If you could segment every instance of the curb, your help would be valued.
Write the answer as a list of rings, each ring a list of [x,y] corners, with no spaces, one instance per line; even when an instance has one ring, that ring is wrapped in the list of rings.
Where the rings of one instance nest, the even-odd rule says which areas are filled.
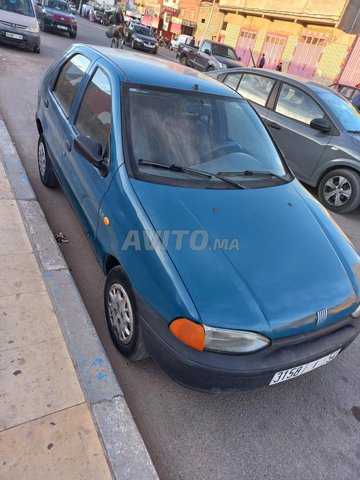
[[[157,473],[125,400],[121,387],[113,371],[106,353],[100,341],[64,258],[54,238],[32,188],[16,149],[3,120],[0,115],[0,157],[23,219],[25,227],[39,265],[71,358],[105,452],[110,470],[114,479],[131,480],[135,479],[150,480],[158,479]]]

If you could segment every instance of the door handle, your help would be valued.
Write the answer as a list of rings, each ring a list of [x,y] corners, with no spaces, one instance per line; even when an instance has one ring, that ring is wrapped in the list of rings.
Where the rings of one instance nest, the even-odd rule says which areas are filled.
[[[72,148],[70,141],[67,139],[66,138],[65,143],[66,149],[70,152]]]
[[[47,98],[44,99],[44,104],[47,109],[49,105],[49,102]]]
[[[267,121],[267,125],[272,128],[275,129],[279,130],[282,128],[276,123],[271,121]]]

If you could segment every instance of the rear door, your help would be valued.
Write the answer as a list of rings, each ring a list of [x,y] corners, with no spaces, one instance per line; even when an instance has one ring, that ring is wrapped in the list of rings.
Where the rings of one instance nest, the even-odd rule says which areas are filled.
[[[267,118],[269,109],[267,107],[268,100],[272,91],[276,84],[276,80],[270,77],[252,73],[244,73],[241,78],[237,90],[243,97],[250,101],[264,121]],[[229,76],[225,80],[230,81]]]
[[[61,167],[62,163],[63,151],[62,142],[64,131],[68,123],[73,103],[79,88],[85,77],[86,73],[89,68],[91,63],[91,59],[81,54],[75,54],[66,60],[45,92],[42,99],[44,114],[44,132],[47,149],[52,159],[54,168],[64,188],[64,179]]]
[[[327,145],[331,138],[331,133],[323,133],[310,127],[310,122],[316,118],[321,118],[329,120],[325,112],[312,96],[299,88],[287,83],[282,83],[276,104],[273,111],[269,111],[267,123],[270,128],[274,138],[283,152],[288,163],[298,178],[304,181],[308,181],[324,153]]]
[[[195,53],[194,64],[195,68],[196,68],[201,71],[205,71],[207,68],[210,56],[209,51],[211,54],[211,43],[207,41],[204,41],[196,54]]]
[[[63,144],[64,156],[63,167],[74,207],[80,217],[86,233],[91,241],[95,242],[96,232],[98,224],[100,203],[109,186],[116,167],[116,159],[112,158],[113,128],[113,111],[117,109],[113,104],[113,93],[115,89],[119,89],[119,84],[114,82],[105,62],[101,60],[92,67],[87,83],[81,91],[71,116],[71,120],[64,131]],[[109,161],[109,171],[107,175],[103,176],[98,169],[88,162],[74,147],[74,140],[79,135],[84,135],[101,143],[103,156]]]

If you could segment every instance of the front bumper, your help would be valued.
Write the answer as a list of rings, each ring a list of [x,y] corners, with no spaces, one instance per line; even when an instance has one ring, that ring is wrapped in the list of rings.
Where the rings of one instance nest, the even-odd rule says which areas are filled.
[[[17,46],[21,48],[27,49],[32,51],[36,48],[40,48],[40,33],[34,33],[27,31],[23,29],[16,29],[9,26],[5,26],[0,23],[0,42],[5,44]]]
[[[145,42],[141,43],[135,40],[134,41],[134,46],[139,49],[146,51],[156,52],[158,49],[159,48],[155,45],[151,45],[146,43]]]
[[[50,17],[44,17],[44,26],[46,29],[59,31],[57,32],[77,33],[77,23],[72,23],[61,21],[62,20],[53,19]]]
[[[145,342],[152,357],[168,375],[178,383],[196,390],[216,393],[236,391],[245,392],[267,386],[276,372],[293,368],[317,360],[339,349],[343,350],[350,345],[360,332],[360,320],[349,317],[330,326],[315,330],[309,333],[273,340],[271,346],[261,351],[250,354],[237,355],[221,354],[208,351],[199,352],[187,346],[178,340],[171,332],[167,323],[147,304],[138,297],[137,302],[143,326]]]

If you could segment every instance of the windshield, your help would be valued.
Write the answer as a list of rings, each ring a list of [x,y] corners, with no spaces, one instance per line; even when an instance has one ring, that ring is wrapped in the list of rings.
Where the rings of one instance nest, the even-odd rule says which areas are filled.
[[[323,91],[318,93],[320,97],[326,104],[328,108],[334,115],[338,120],[341,123],[342,127],[348,131],[360,131],[360,114],[354,107],[350,102],[339,96],[326,91]]]
[[[35,15],[33,7],[32,2],[31,0],[0,0],[0,10],[3,10],[23,15],[27,16],[34,17]]]
[[[288,172],[265,128],[252,108],[245,100],[197,93],[163,90],[163,91],[144,88],[129,88],[130,144],[130,153],[134,171],[151,175],[169,177],[173,180],[185,180],[194,181],[199,180],[198,176],[184,172],[182,167],[206,173],[226,175],[233,180],[248,184],[259,184],[259,180],[264,179],[260,172],[270,172],[280,177],[286,176]],[[178,166],[176,170],[151,166],[150,162],[168,166]],[[210,175],[205,181],[219,184],[221,179]],[[279,182],[279,179],[269,176],[265,182]],[[250,170],[252,175],[242,175]],[[224,188],[230,186],[223,183]]]
[[[45,3],[45,7],[51,9],[67,12],[71,11],[67,3],[59,0],[46,0]]]
[[[225,45],[217,44],[213,44],[212,48],[213,54],[214,55],[222,56],[223,57],[233,59],[238,59],[237,55],[234,49]]]
[[[142,35],[151,36],[150,30],[148,28],[141,26],[137,26],[135,27],[134,28],[134,33],[137,33]]]

